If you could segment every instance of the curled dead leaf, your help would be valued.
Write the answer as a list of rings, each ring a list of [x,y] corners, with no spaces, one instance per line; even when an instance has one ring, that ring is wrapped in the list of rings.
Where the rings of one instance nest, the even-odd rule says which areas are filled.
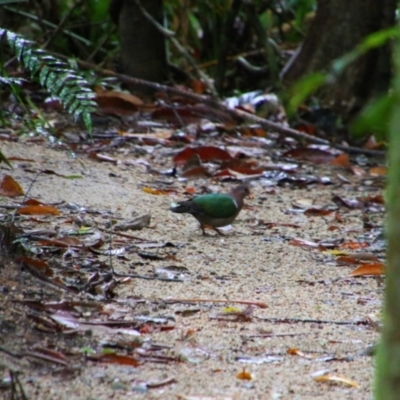
[[[360,386],[354,381],[345,377],[338,375],[328,374],[323,375],[314,377],[315,382],[330,382],[343,383],[352,387],[356,388],[360,388]]]

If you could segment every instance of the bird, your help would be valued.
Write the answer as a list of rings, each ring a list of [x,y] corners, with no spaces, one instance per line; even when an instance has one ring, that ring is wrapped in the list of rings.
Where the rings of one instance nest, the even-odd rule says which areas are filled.
[[[241,210],[244,204],[244,198],[251,195],[248,185],[241,184],[232,189],[230,193],[214,193],[197,196],[189,200],[179,202],[171,207],[170,211],[177,213],[189,213],[199,221],[203,235],[206,235],[205,230],[205,226],[209,226],[219,234],[224,236],[222,232],[216,228],[219,228],[231,224],[235,219]]]

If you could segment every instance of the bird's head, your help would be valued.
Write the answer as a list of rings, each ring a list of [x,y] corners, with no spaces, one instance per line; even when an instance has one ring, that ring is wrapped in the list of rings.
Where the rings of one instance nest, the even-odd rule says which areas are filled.
[[[252,197],[249,186],[244,184],[243,184],[236,186],[231,192],[231,193],[234,198],[241,199],[243,200],[245,197],[249,197],[252,198]]]

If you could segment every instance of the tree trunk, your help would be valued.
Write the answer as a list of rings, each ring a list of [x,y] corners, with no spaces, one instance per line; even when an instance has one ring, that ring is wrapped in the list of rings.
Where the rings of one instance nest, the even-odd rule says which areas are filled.
[[[355,48],[369,34],[394,25],[397,0],[319,0],[316,15],[306,39],[301,49],[287,67],[282,76],[284,81],[289,84],[312,72],[329,70],[332,62]],[[323,101],[336,109],[346,120],[353,116],[372,98],[388,89],[391,76],[391,46],[387,44],[364,55],[351,64],[333,85],[323,88],[317,96]]]
[[[121,49],[121,56],[123,71],[130,76],[155,82],[161,82],[165,80],[167,75],[167,67],[165,41],[163,34],[144,16],[136,4],[134,0],[122,0],[118,20]],[[159,24],[163,25],[163,4],[162,0],[148,0],[140,2],[146,10]]]

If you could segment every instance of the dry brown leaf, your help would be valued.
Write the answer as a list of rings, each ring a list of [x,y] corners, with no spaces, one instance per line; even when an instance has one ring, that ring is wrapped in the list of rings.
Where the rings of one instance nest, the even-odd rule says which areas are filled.
[[[18,210],[18,214],[27,215],[60,215],[60,213],[58,209],[52,206],[40,204],[38,205],[30,205],[23,207],[22,207]]]
[[[331,159],[330,164],[336,166],[346,168],[350,168],[351,166],[350,160],[349,159],[349,155],[345,153],[344,153],[342,154],[341,154],[332,160]]]
[[[136,367],[140,365],[139,361],[132,357],[123,355],[113,354],[103,354],[101,355],[87,355],[87,358],[93,361],[98,361],[106,363],[114,364],[127,365],[131,366]]]
[[[22,196],[25,194],[24,193],[20,185],[11,176],[7,175],[5,175],[1,183],[0,184],[0,195],[7,197],[15,197]]]
[[[343,243],[340,247],[342,249],[351,249],[353,250],[367,247],[369,246],[368,243],[364,242],[360,242],[351,241]]]
[[[335,155],[327,151],[316,148],[309,148],[299,148],[290,150],[281,155],[284,157],[288,157],[307,161],[312,162],[316,164],[324,164],[331,163],[335,159]]]
[[[23,256],[23,257],[18,258],[18,261],[32,269],[46,276],[53,276],[53,270],[52,270],[47,262],[43,260],[34,259],[32,258]]]
[[[245,380],[252,380],[252,377],[250,373],[244,369],[241,372],[236,375],[237,380],[238,379]]]
[[[353,277],[357,276],[378,275],[384,275],[385,273],[385,267],[383,263],[374,263],[372,264],[367,264],[361,265],[351,272],[350,276],[354,276]]]
[[[215,146],[201,146],[199,147],[188,147],[183,150],[174,156],[173,161],[174,163],[179,165],[184,164],[194,155],[198,155],[202,162],[223,161],[230,161],[232,158],[230,154],[227,151]]]
[[[386,176],[388,171],[387,167],[379,166],[375,167],[370,168],[369,173],[372,176]]]
[[[124,116],[129,115],[137,111],[139,107],[143,105],[143,101],[139,98],[131,94],[127,93],[112,91],[97,93],[95,100],[103,112],[119,116]]]
[[[170,191],[161,189],[157,189],[148,187],[144,187],[142,190],[146,193],[156,195],[166,195],[171,193],[174,191]]]

